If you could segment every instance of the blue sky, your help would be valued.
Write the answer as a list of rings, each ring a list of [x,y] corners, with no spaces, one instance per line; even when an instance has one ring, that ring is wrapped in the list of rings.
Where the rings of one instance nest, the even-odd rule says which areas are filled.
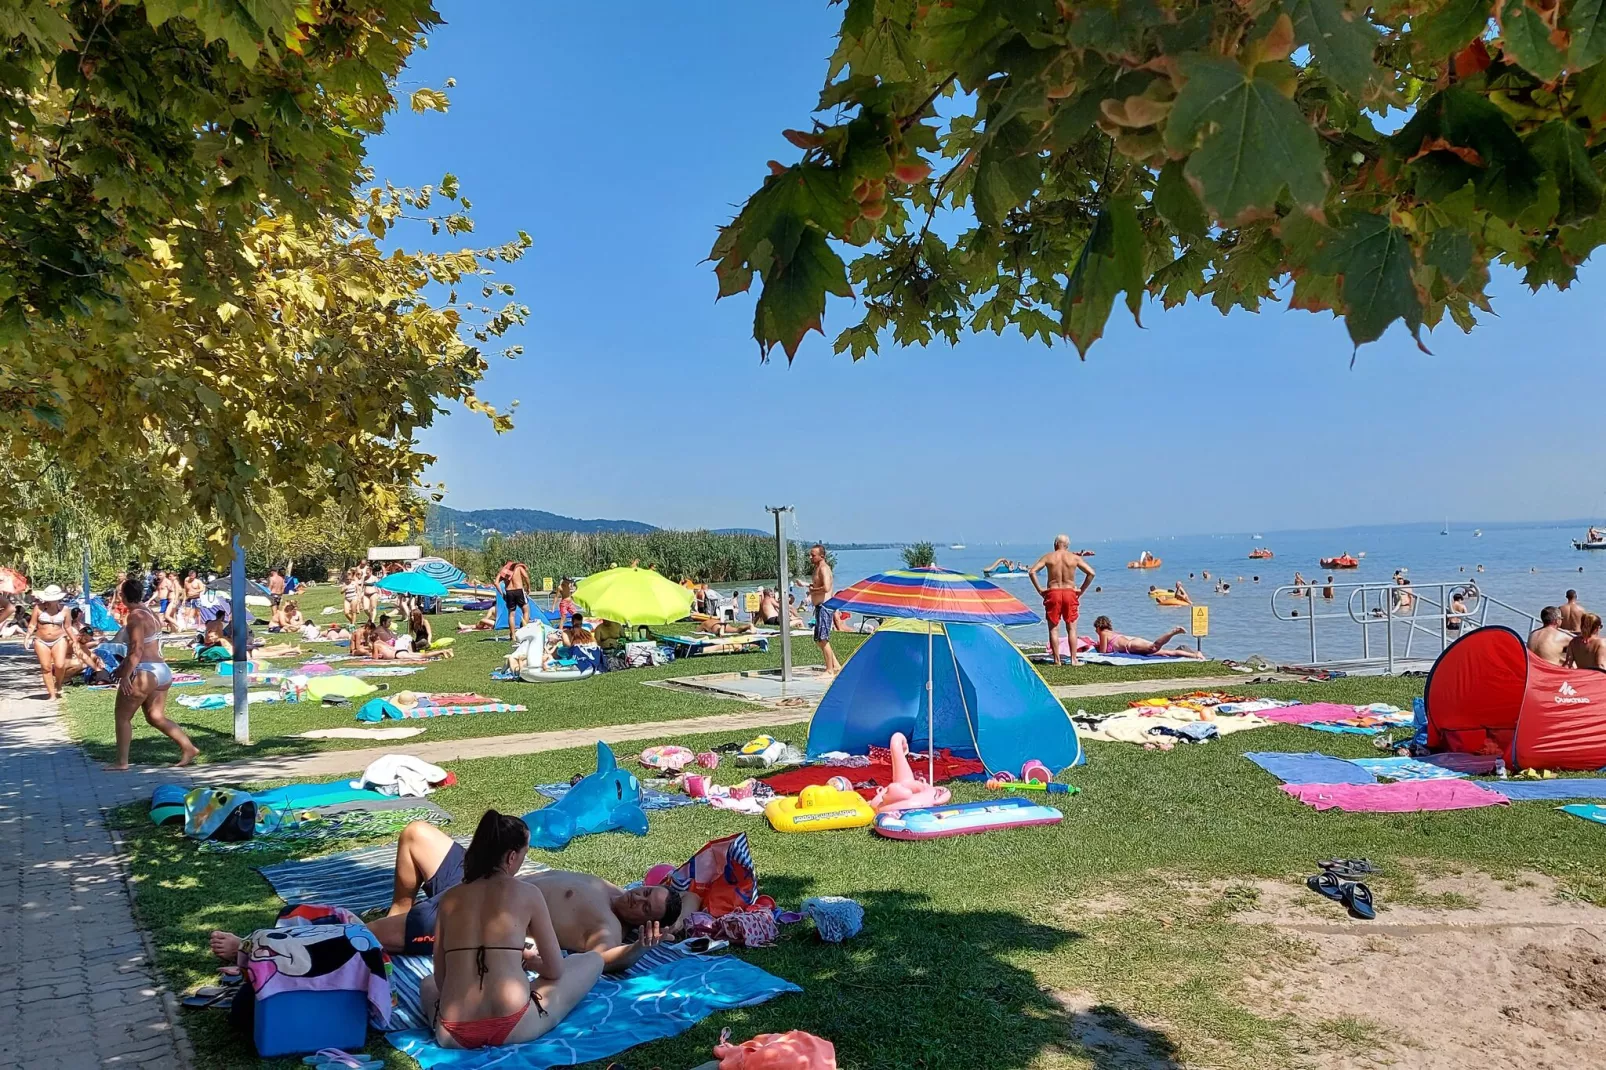
[[[498,437],[478,415],[455,413],[426,436],[450,506],[532,507],[575,516],[637,519],[667,527],[766,526],[765,503],[796,504],[799,535],[832,539],[1037,540],[1064,529],[1085,537],[1297,528],[1432,519],[1491,521],[1571,517],[1605,511],[1596,443],[1562,432],[1566,424],[1590,425],[1598,392],[1599,272],[1588,267],[1571,292],[1530,295],[1510,272],[1496,272],[1494,317],[1468,337],[1443,324],[1422,355],[1399,325],[1356,359],[1340,322],[1270,304],[1260,316],[1148,305],[1139,330],[1120,307],[1089,359],[1014,336],[967,336],[957,348],[884,349],[857,364],[831,352],[830,337],[855,320],[845,303],[828,311],[825,338],[811,334],[794,363],[759,363],[749,295],[718,302],[707,255],[717,227],[762,180],[767,158],[795,159],[780,130],[808,124],[841,10],[820,0],[708,0],[695,4],[565,5],[504,0],[440,0],[447,21],[411,68],[415,86],[457,79],[448,115],[400,115],[369,155],[381,178],[415,185],[458,174],[485,245],[529,230],[535,247],[505,275],[533,311],[518,361],[495,359],[481,393],[499,405],[518,398],[517,429]]]

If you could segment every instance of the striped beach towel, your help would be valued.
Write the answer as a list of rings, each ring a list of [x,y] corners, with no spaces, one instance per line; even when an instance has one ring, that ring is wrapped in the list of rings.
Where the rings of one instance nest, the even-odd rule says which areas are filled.
[[[392,901],[397,846],[394,841],[309,860],[294,860],[262,867],[258,870],[287,904],[316,903],[339,905],[358,914],[388,906]],[[528,858],[521,873],[538,872],[549,867]],[[467,847],[467,838],[456,841]]]
[[[400,709],[401,717],[408,719],[496,712],[525,712],[529,708],[525,705],[494,702],[481,704],[436,706],[432,705],[420,705],[411,709]]]

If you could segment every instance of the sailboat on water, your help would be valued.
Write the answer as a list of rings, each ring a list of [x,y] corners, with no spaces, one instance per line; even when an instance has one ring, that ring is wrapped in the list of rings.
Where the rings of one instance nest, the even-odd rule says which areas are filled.
[[[1446,518],[1443,529],[1441,530],[1440,535],[1443,536],[1450,534],[1450,531],[1448,523],[1448,519]]]
[[[949,545],[949,549],[957,551],[966,549],[966,545],[961,536],[961,540]]]

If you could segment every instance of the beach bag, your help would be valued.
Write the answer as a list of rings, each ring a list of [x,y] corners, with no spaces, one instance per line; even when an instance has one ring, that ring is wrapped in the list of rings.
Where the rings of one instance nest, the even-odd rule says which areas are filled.
[[[252,839],[256,829],[256,804],[249,793],[239,789],[201,787],[192,790],[184,796],[184,833],[189,837],[202,840],[212,839],[224,842],[235,842]]]
[[[365,722],[379,722],[389,719],[404,719],[403,713],[399,707],[387,700],[380,698],[374,698],[365,703],[359,710],[356,716],[357,720]]]

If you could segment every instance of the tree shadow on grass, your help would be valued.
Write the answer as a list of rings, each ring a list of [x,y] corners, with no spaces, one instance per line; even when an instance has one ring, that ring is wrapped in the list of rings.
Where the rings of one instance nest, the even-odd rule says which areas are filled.
[[[864,931],[838,946],[821,942],[808,922],[785,931],[778,947],[739,952],[745,960],[798,984],[805,991],[752,1008],[714,1016],[682,1036],[624,1053],[618,1060],[627,1067],[696,1065],[728,1027],[737,1040],[759,1033],[802,1029],[832,1040],[842,1066],[920,1068],[924,1070],[1014,1070],[1031,1066],[1047,1052],[1081,1055],[1101,1070],[1177,1070],[1176,1047],[1165,1034],[1136,1022],[1116,1008],[1043,988],[1028,966],[1033,956],[1076,952],[1085,935],[1033,922],[1006,909],[949,910],[920,891],[847,892],[865,908]],[[779,877],[764,879],[763,890],[785,904],[797,904],[812,893],[807,880]]]

